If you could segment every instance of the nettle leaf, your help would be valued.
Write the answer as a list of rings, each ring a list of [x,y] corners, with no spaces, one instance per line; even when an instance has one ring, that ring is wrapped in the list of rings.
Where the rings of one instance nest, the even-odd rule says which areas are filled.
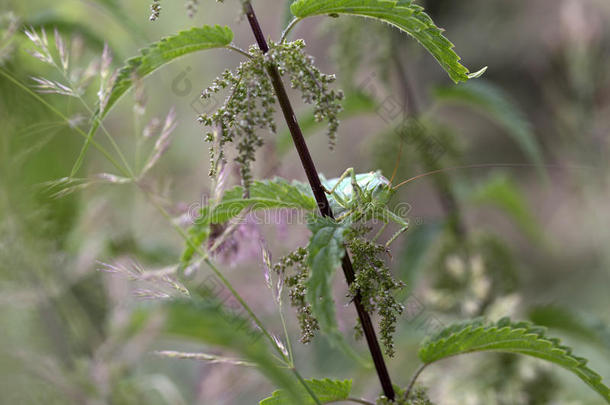
[[[253,328],[250,320],[243,318],[233,311],[227,309],[218,301],[210,297],[206,299],[193,297],[189,299],[173,301],[164,305],[165,324],[163,330],[166,334],[228,349],[257,365],[258,369],[271,381],[283,389],[287,398],[297,404],[305,403],[301,400],[299,385],[294,377],[290,374],[288,370],[277,363],[269,351],[266,341],[261,332]]]
[[[299,182],[294,182],[290,183],[280,178],[276,178],[272,180],[256,181],[249,187],[249,198],[243,199],[244,190],[242,186],[238,186],[226,192],[221,201],[214,209],[210,218],[212,223],[222,223],[234,218],[241,213],[244,209],[249,208],[253,211],[282,208],[293,209],[300,209],[308,211],[314,211],[317,207],[316,201],[309,190],[309,186]]]
[[[419,357],[426,365],[445,358],[461,354],[485,351],[491,351],[522,354],[545,360],[556,364],[574,373],[610,403],[610,389],[602,383],[601,376],[586,366],[587,360],[573,355],[571,349],[561,345],[559,340],[555,338],[550,338],[545,335],[545,328],[535,326],[527,322],[512,323],[507,317],[495,323],[487,323],[481,320],[477,320],[456,324],[446,328],[424,342],[419,351]]]
[[[215,48],[221,48],[230,44],[233,39],[233,33],[229,27],[211,26],[196,27],[162,39],[140,50],[140,55],[127,60],[126,64],[118,73],[106,102],[98,108],[93,118],[93,122],[86,141],[72,172],[73,176],[77,172],[82,164],[82,160],[92,138],[99,127],[101,122],[116,103],[133,85],[135,80],[144,78],[163,66],[181,57],[194,52]]]
[[[348,229],[348,224],[340,223],[330,218],[313,216],[308,226],[312,233],[308,247],[308,263],[311,269],[311,274],[308,283],[308,299],[312,307],[313,312],[323,329],[329,330],[337,328],[335,314],[335,303],[332,296],[332,282],[336,268],[340,267],[345,254],[344,239],[345,234]]]
[[[454,45],[442,34],[443,30],[437,27],[432,20],[424,11],[423,7],[416,5],[409,1],[373,0],[299,0],[291,5],[291,12],[298,18],[303,18],[316,15],[333,15],[346,14],[377,19],[385,22],[412,36],[433,55],[455,83],[468,80],[482,75],[486,69],[470,74],[468,69],[459,63],[460,57],[453,51]]]
[[[211,26],[196,27],[162,39],[140,50],[141,55],[130,59],[126,62],[126,66],[121,69],[118,74],[107,102],[103,109],[99,113],[100,118],[104,117],[125,92],[129,90],[134,84],[134,79],[142,79],[163,66],[182,56],[195,52],[208,49],[225,47],[230,44],[233,39],[233,33],[229,27]]]
[[[253,212],[272,209],[298,209],[308,211],[316,210],[317,206],[308,185],[295,181],[290,183],[283,179],[277,178],[272,180],[256,181],[249,186],[249,198],[243,199],[244,191],[242,186],[237,186],[225,192],[223,198],[216,205],[203,207],[195,223],[189,230],[190,239],[181,258],[181,269],[189,265],[195,253],[195,246],[199,246],[209,238],[210,224],[223,224],[239,216],[245,209],[249,209]]]
[[[349,397],[351,391],[352,381],[347,379],[343,381],[326,379],[321,380],[315,379],[305,380],[306,386],[311,390],[321,403],[327,403],[345,400]],[[259,405],[291,405],[292,403],[287,393],[283,390],[278,390],[273,392],[272,396],[259,402]],[[305,405],[315,404],[316,403],[304,387],[300,387],[300,395]]]
[[[532,125],[524,113],[501,88],[485,81],[477,81],[468,83],[462,86],[442,87],[435,90],[436,98],[441,101],[458,103],[470,106],[484,113],[502,127],[506,132],[520,147],[533,164],[539,165],[543,164],[542,152],[533,132]]]
[[[344,237],[350,225],[344,221],[340,223],[330,218],[317,216],[311,216],[308,226],[312,233],[308,247],[308,261],[311,271],[310,277],[307,283],[307,300],[311,304],[314,317],[318,320],[321,331],[326,334],[332,344],[342,350],[348,355],[358,361],[363,361],[359,357],[347,343],[343,335],[338,328],[335,309],[335,303],[332,292],[332,283],[336,269],[340,267],[345,254]]]

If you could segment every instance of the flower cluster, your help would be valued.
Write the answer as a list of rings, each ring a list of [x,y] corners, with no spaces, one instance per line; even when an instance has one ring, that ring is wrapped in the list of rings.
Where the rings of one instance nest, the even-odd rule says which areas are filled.
[[[314,105],[314,117],[317,122],[328,121],[328,135],[331,147],[335,144],[339,124],[338,115],[342,109],[341,102],[345,96],[341,90],[334,90],[329,87],[336,79],[335,75],[322,74],[314,64],[314,58],[310,55],[305,54],[303,50],[306,46],[304,40],[298,40],[288,43],[270,44],[269,60],[275,64],[283,77],[288,72],[292,89],[299,90],[305,103]]]
[[[230,94],[223,105],[215,112],[201,115],[198,120],[206,126],[218,128],[217,134],[211,131],[206,135],[206,140],[215,144],[211,149],[211,175],[219,161],[225,160],[224,147],[227,143],[237,142],[238,155],[236,160],[239,165],[243,184],[246,192],[252,179],[251,166],[255,159],[257,150],[263,145],[263,140],[256,131],[267,128],[272,133],[276,133],[275,110],[275,93],[266,69],[275,65],[282,76],[288,75],[293,88],[300,91],[305,102],[314,105],[314,114],[316,121],[328,121],[328,133],[332,146],[335,141],[339,123],[338,114],[341,110],[342,92],[330,88],[336,77],[323,74],[313,65],[313,58],[302,51],[305,45],[302,40],[289,43],[270,44],[270,52],[264,56],[256,46],[251,47],[248,52],[249,58],[238,66],[234,71],[226,70],[214,81],[212,85],[202,92],[202,98],[208,99],[222,91],[229,90]]]
[[[202,99],[208,99],[223,90],[229,89],[231,92],[224,105],[215,112],[210,114],[202,114],[199,118],[199,122],[209,127],[218,127],[219,135],[209,132],[206,137],[207,142],[215,142],[218,152],[211,148],[211,168],[217,167],[219,161],[224,160],[224,145],[231,142],[238,141],[237,147],[238,155],[235,161],[239,164],[242,181],[246,190],[252,178],[251,171],[251,164],[255,159],[256,150],[263,145],[263,140],[257,133],[257,129],[268,128],[273,134],[276,130],[276,124],[274,119],[275,107],[275,98],[272,85],[266,73],[264,59],[261,52],[254,45],[249,52],[250,58],[239,65],[235,71],[226,70],[214,81],[212,85],[202,92]]]
[[[398,387],[395,387],[396,398],[393,402],[386,397],[382,396],[376,400],[376,405],[434,405],[430,400],[428,396],[427,391],[423,388],[417,387],[410,393],[406,399],[406,392]]]
[[[403,282],[395,280],[381,256],[387,253],[387,249],[383,245],[379,245],[361,236],[366,230],[357,228],[347,244],[351,254],[356,275],[355,281],[350,285],[349,296],[353,299],[359,293],[365,309],[370,313],[377,312],[380,317],[380,335],[387,355],[391,357],[395,355],[393,336],[398,316],[404,311],[404,306],[397,301],[393,293],[405,287]],[[357,325],[356,332],[361,331]]]
[[[274,266],[274,270],[280,277],[285,276],[287,270],[293,267],[296,271],[295,274],[286,277],[285,282],[289,289],[289,293],[291,305],[297,310],[297,316],[301,331],[301,336],[300,341],[303,343],[309,343],[314,336],[316,331],[320,329],[317,319],[313,316],[311,306],[306,300],[307,289],[306,284],[309,274],[309,268],[307,264],[307,250],[304,248],[299,248],[283,258]]]
[[[160,0],[153,0],[153,4],[151,6],[151,10],[150,21],[156,21],[159,17],[161,12],[162,6],[161,8]]]

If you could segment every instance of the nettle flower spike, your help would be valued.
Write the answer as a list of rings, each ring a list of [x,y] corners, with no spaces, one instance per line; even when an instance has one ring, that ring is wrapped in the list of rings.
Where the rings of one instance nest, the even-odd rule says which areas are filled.
[[[356,277],[349,289],[349,297],[353,299],[359,293],[363,304],[368,313],[376,313],[380,316],[379,330],[386,354],[390,357],[394,357],[395,353],[393,336],[396,330],[396,325],[398,318],[404,310],[404,306],[396,300],[396,293],[406,286],[403,282],[395,279],[383,258],[388,252],[386,247],[375,243],[363,237],[369,228],[357,226],[351,232],[346,243],[352,256],[353,265],[356,272]],[[361,326],[356,324],[356,336],[361,336]]]
[[[277,44],[270,42],[270,51],[267,55],[270,61],[276,64],[281,75],[289,74],[291,87],[301,92],[302,98],[305,103],[314,105],[314,117],[317,122],[327,121],[329,142],[332,150],[336,142],[336,136],[339,125],[338,115],[342,110],[341,101],[345,98],[342,90],[334,90],[329,87],[336,79],[335,75],[324,74],[314,65],[315,61],[313,57],[302,52],[306,45],[303,40],[297,40],[293,42]]]
[[[284,280],[284,284],[288,287],[291,306],[297,311],[297,316],[301,332],[300,342],[305,344],[311,342],[319,328],[318,320],[313,315],[311,305],[306,301],[307,290],[306,283],[309,278],[310,272],[307,262],[307,249],[303,248],[299,248],[281,259],[273,268],[280,280]],[[289,276],[287,273],[291,268],[293,270]]]
[[[235,71],[225,70],[202,94],[202,99],[209,99],[220,92],[228,90],[230,93],[223,106],[213,113],[202,114],[199,118],[200,123],[206,126],[219,129],[219,140],[212,131],[207,134],[206,141],[218,144],[211,151],[212,161],[224,156],[224,144],[235,142],[238,153],[236,161],[239,165],[242,182],[246,191],[252,179],[251,166],[256,157],[256,152],[264,143],[257,131],[266,128],[272,133],[276,132],[277,125],[274,118],[276,98],[272,84],[267,74],[268,63],[277,67],[281,75],[288,75],[293,88],[300,91],[304,102],[314,105],[314,116],[317,121],[327,121],[330,146],[334,145],[339,124],[338,115],[341,110],[342,92],[329,87],[335,80],[334,75],[323,74],[315,67],[313,58],[302,51],[306,44],[301,40],[289,43],[270,43],[270,51],[264,56],[255,45],[249,49],[250,58],[239,65]]]
[[[151,12],[150,21],[155,21],[159,18],[162,8],[160,2],[160,0],[154,0],[152,5],[151,6]]]

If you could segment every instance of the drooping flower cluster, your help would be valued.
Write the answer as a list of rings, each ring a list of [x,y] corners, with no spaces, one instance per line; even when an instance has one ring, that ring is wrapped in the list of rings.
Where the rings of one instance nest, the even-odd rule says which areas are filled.
[[[314,117],[317,122],[328,121],[328,135],[331,147],[334,147],[339,123],[338,115],[342,109],[341,102],[345,96],[341,90],[330,89],[330,85],[336,81],[335,75],[324,74],[314,65],[315,61],[313,57],[302,52],[306,45],[303,40],[297,40],[293,42],[277,44],[272,42],[270,46],[269,59],[276,64],[281,75],[289,74],[291,88],[299,90],[305,103],[314,105]]]
[[[356,276],[355,281],[350,285],[349,296],[353,299],[359,292],[361,301],[368,313],[378,313],[380,317],[380,335],[387,355],[391,357],[395,355],[393,335],[396,329],[397,318],[404,310],[404,306],[396,300],[395,293],[406,286],[403,282],[395,280],[381,256],[388,252],[383,245],[379,245],[361,236],[367,229],[356,229],[353,236],[348,240],[347,245],[351,253]],[[359,332],[358,325],[356,331]]]
[[[153,4],[151,6],[151,10],[150,21],[156,21],[160,16],[160,15],[162,8],[160,2],[160,0],[153,0]]]
[[[338,114],[341,110],[342,92],[329,88],[335,79],[333,75],[322,74],[313,64],[313,58],[302,51],[305,45],[302,40],[289,43],[270,44],[270,51],[266,56],[255,46],[251,47],[248,52],[249,58],[238,66],[234,71],[226,70],[212,85],[202,92],[202,98],[207,99],[227,89],[230,93],[224,104],[215,112],[201,115],[198,120],[206,126],[217,128],[217,134],[211,131],[206,135],[206,140],[215,144],[211,150],[211,168],[217,167],[219,161],[225,160],[224,147],[227,143],[236,142],[238,155],[236,160],[240,167],[240,173],[246,191],[252,179],[251,166],[256,156],[256,152],[263,144],[263,140],[257,132],[261,129],[267,129],[272,133],[276,133],[275,110],[276,99],[272,83],[266,71],[272,65],[277,67],[282,76],[287,75],[293,88],[300,91],[305,102],[314,105],[314,114],[316,121],[328,120],[328,134],[333,146],[339,123]]]
[[[289,289],[289,295],[291,304],[296,310],[301,332],[300,342],[305,343],[309,343],[314,336],[316,331],[320,329],[317,319],[313,316],[311,306],[306,300],[307,289],[305,285],[309,276],[309,268],[307,264],[307,250],[304,248],[300,248],[281,259],[274,267],[274,271],[281,277],[285,277],[285,284]],[[292,268],[296,270],[294,274],[286,276],[287,270]]]
[[[230,89],[230,95],[222,107],[212,114],[204,114],[199,117],[199,122],[206,126],[218,128],[218,136],[210,131],[205,138],[209,142],[216,142],[217,153],[211,148],[211,168],[217,167],[219,161],[224,160],[224,147],[226,143],[237,141],[237,147],[238,155],[235,161],[239,164],[242,183],[246,186],[252,181],[251,164],[255,159],[256,150],[263,145],[263,140],[257,133],[257,129],[266,128],[274,134],[277,127],[273,116],[275,111],[274,107],[275,99],[272,85],[265,71],[264,59],[261,52],[255,47],[251,47],[249,53],[251,57],[239,65],[235,71],[226,70],[214,81],[212,85],[202,92],[202,99],[208,99],[223,90]]]

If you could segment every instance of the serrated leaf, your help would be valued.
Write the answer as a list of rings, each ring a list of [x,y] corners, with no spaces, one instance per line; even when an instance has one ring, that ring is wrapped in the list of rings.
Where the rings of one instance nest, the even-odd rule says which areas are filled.
[[[312,211],[316,209],[317,205],[308,186],[303,183],[295,182],[290,183],[283,179],[277,178],[272,180],[256,181],[250,185],[248,199],[243,198],[244,190],[240,185],[225,192],[223,198],[216,205],[203,207],[195,224],[189,229],[190,241],[187,245],[181,259],[181,269],[189,265],[195,253],[195,246],[200,246],[208,237],[210,224],[223,224],[237,217],[247,208],[254,212],[262,210],[285,208],[290,209],[299,209],[307,211]]]
[[[322,380],[316,379],[304,380],[308,387],[314,394],[318,398],[321,403],[337,402],[348,398],[351,392],[352,380],[346,380],[342,381],[326,379]],[[259,402],[259,405],[291,405],[290,398],[284,390],[278,390],[273,392],[272,396]],[[307,392],[304,387],[301,387],[301,396],[305,405],[315,404],[316,403]]]
[[[507,317],[495,323],[487,323],[481,320],[477,320],[456,324],[446,328],[424,342],[419,351],[419,357],[426,365],[445,358],[462,354],[485,351],[491,351],[513,353],[531,356],[551,362],[560,366],[575,374],[610,403],[610,389],[602,383],[601,376],[586,366],[587,360],[573,355],[571,349],[561,345],[558,339],[546,337],[544,328],[535,326],[527,322],[512,323]]]
[[[301,404],[300,388],[297,381],[287,370],[279,365],[269,351],[262,333],[252,327],[250,321],[225,308],[222,303],[212,298],[193,298],[186,300],[176,300],[164,305],[165,322],[163,331],[170,335],[197,341],[207,344],[228,349],[239,354],[245,359],[255,364],[262,373],[277,386],[282,388],[292,403]]]
[[[240,185],[226,192],[223,197],[221,202],[214,208],[210,219],[212,223],[223,223],[239,215],[245,208],[249,208],[253,211],[282,208],[295,209],[300,209],[308,211],[312,211],[317,208],[317,204],[310,191],[304,191],[309,189],[304,183],[295,182],[290,183],[283,179],[277,178],[272,180],[256,181],[249,187],[249,198],[243,199],[244,190]]]
[[[459,63],[460,57],[453,51],[454,45],[442,34],[443,30],[437,27],[421,6],[405,1],[377,0],[299,0],[291,5],[291,11],[296,17],[301,18],[317,15],[328,15],[345,14],[378,19],[396,27],[413,37],[432,54],[449,75],[454,82],[466,81],[482,74],[483,70],[469,75],[469,70]]]
[[[308,263],[311,268],[311,274],[308,283],[308,298],[314,314],[320,323],[322,329],[328,331],[337,329],[335,313],[335,304],[332,294],[332,281],[334,277],[335,270],[340,267],[345,254],[344,239],[345,232],[349,229],[347,225],[326,217],[313,216],[308,226],[312,233],[308,247]]]
[[[310,277],[307,283],[307,299],[312,307],[312,312],[318,321],[322,332],[328,337],[331,344],[340,349],[355,360],[362,361],[346,342],[344,337],[338,328],[334,301],[332,291],[332,283],[336,269],[340,267],[345,254],[344,237],[350,225],[345,222],[338,222],[328,217],[311,216],[308,226],[312,233],[308,247],[308,261],[311,271]]]
[[[113,86],[111,93],[105,106],[99,113],[102,119],[123,94],[129,90],[133,85],[134,78],[142,79],[161,67],[185,55],[202,50],[225,47],[230,44],[233,39],[233,34],[229,27],[211,26],[196,27],[162,39],[140,50],[141,55],[128,60],[125,67],[120,70]]]
[[[438,100],[448,102],[456,102],[476,108],[487,115],[502,127],[506,132],[516,142],[532,163],[542,166],[543,162],[542,152],[532,130],[532,126],[526,116],[502,89],[486,81],[478,81],[468,83],[462,86],[442,87],[435,90],[435,94]]]
[[[93,118],[92,126],[89,132],[88,137],[72,170],[72,176],[79,170],[85,153],[89,146],[91,139],[99,127],[101,122],[115,104],[134,84],[134,79],[142,79],[163,66],[185,55],[202,50],[225,47],[230,44],[233,38],[233,34],[229,27],[211,26],[196,27],[162,39],[140,50],[140,55],[128,60],[123,68],[119,71],[105,104],[99,107]]]

